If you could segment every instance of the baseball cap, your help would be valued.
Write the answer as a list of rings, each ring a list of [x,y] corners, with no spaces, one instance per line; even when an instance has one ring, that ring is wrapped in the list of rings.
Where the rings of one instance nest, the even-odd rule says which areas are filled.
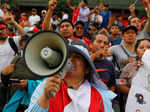
[[[46,10],[42,10],[41,12],[42,14],[48,12]]]
[[[109,3],[105,1],[104,3],[103,1],[103,3],[105,7],[109,7]]]

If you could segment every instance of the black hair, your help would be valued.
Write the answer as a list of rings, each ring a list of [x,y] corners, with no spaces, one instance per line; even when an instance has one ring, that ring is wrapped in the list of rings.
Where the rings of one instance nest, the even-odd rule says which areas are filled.
[[[68,13],[68,8],[62,8],[62,12],[67,13]]]
[[[74,28],[72,21],[68,19],[65,19],[61,21],[59,25],[59,27],[60,27],[62,23],[66,22],[70,23],[73,28]]]
[[[92,43],[96,40],[96,36],[99,34],[97,32],[95,33],[91,36],[92,38],[91,39],[91,43]]]
[[[83,1],[87,6],[88,4],[88,0],[83,0]]]
[[[89,49],[86,43],[82,40],[74,40],[70,43],[73,45],[80,45],[87,49],[88,49],[89,52]]]
[[[81,21],[77,21],[74,25],[74,27],[80,24],[81,25],[84,27],[84,23]]]
[[[136,34],[138,33],[138,29],[134,26],[130,26],[132,25],[128,26],[122,29],[122,34],[123,34],[129,30],[134,30]]]
[[[103,32],[99,33],[94,33],[92,36],[91,43],[92,43],[96,40],[96,36],[100,34],[101,35],[103,35],[107,37],[107,35]],[[108,40],[109,40],[109,39],[108,38]]]
[[[116,27],[121,28],[117,25],[119,24],[112,24],[111,27],[114,26],[118,26]]]
[[[135,49],[135,52],[137,52],[137,49],[141,42],[146,40],[150,42],[150,39],[139,39],[141,40],[137,40],[135,47],[134,51]]]
[[[52,15],[52,16],[57,15],[58,15],[58,12],[56,11],[54,11]]]

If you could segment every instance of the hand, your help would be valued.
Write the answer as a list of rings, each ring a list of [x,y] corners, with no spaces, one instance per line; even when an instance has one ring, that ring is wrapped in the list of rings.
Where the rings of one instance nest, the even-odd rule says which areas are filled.
[[[53,75],[55,76],[50,77],[46,80],[44,94],[45,98],[50,99],[48,98],[52,97],[50,94],[50,92],[56,92],[57,93],[59,91],[61,82],[60,77],[60,75]]]
[[[144,2],[146,5],[147,11],[146,9],[147,13],[147,16],[149,19],[150,15],[150,7],[149,0],[145,0]]]
[[[137,64],[137,71],[144,63],[142,61],[138,61]]]
[[[133,4],[129,6],[129,10],[130,12],[134,12],[135,10],[135,5]]]
[[[2,74],[4,75],[8,75],[14,72],[15,69],[15,65],[13,64],[11,64],[9,65],[2,70]]]
[[[128,62],[131,63],[136,61],[136,58],[128,58]]]
[[[17,87],[22,90],[23,89],[27,88],[28,84],[27,80],[20,80],[20,82],[18,83],[12,83],[12,85]]]
[[[50,0],[49,3],[49,9],[54,10],[56,8],[57,4],[57,0]]]
[[[100,60],[104,59],[105,55],[105,50],[103,49],[101,49],[96,52],[92,54],[91,53],[91,58],[93,61],[96,60]]]
[[[112,56],[112,53],[110,49],[108,48],[110,47],[106,47],[105,50],[105,57]]]
[[[99,6],[99,10],[101,11],[104,5],[102,1]]]
[[[107,29],[106,28],[102,28],[98,33],[104,33],[104,34],[108,36],[106,37],[110,37],[110,36]]]
[[[5,18],[5,22],[8,24],[14,24],[15,21],[13,16],[11,15],[12,16],[8,16]]]
[[[58,75],[55,75],[51,77],[50,77],[46,80],[45,87],[43,94],[41,96],[38,101],[39,106],[43,108],[48,108],[49,104],[49,101],[52,96],[51,97],[50,92],[58,92],[60,88],[61,80],[60,79],[60,75],[56,74]]]

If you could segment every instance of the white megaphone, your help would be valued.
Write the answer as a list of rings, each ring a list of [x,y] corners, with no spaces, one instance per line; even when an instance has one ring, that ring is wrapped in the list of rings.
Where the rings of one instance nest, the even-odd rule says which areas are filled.
[[[59,74],[60,74],[62,79],[63,79],[65,74],[71,70],[71,63],[68,58],[68,49],[67,44],[64,38],[57,33],[52,31],[43,31],[39,32],[34,35],[28,40],[23,53],[24,55],[24,57],[25,63],[30,72],[31,72],[37,76],[40,77],[46,77],[51,76],[58,73]],[[55,95],[54,91],[53,93],[50,93],[54,96]]]

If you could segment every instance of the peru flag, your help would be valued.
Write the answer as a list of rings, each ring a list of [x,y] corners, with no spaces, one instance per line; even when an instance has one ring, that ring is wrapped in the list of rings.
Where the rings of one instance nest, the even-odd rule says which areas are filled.
[[[78,90],[75,90],[67,87],[66,83],[64,81],[62,84],[59,91],[56,94],[56,96],[50,99],[49,106],[50,107],[48,112],[105,112],[104,107],[104,105],[102,97],[100,93],[97,89],[90,85],[91,84],[87,81],[85,81],[80,87]]]

